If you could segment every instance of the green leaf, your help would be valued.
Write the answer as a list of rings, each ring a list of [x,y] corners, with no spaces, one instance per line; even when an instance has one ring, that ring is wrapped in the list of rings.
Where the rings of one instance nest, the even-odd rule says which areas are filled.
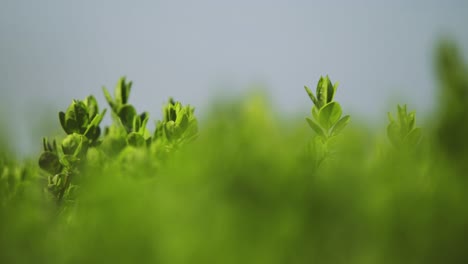
[[[106,111],[106,109],[104,109],[101,114],[97,114],[94,118],[90,123],[87,128],[84,134],[88,139],[92,141],[96,141],[99,137],[101,132],[99,125],[105,115]]]
[[[76,118],[76,122],[79,128],[79,132],[82,133],[85,131],[88,125],[89,121],[88,109],[85,104],[81,101],[75,101],[74,103],[74,107]]]
[[[64,179],[65,175],[64,173],[59,173],[57,174],[56,174],[50,177],[49,184],[52,185],[59,187],[61,187],[62,181],[63,183],[63,177]]]
[[[325,138],[326,136],[324,132],[321,127],[317,124],[311,119],[310,118],[306,118],[306,120],[309,125],[315,132],[317,134],[320,136]]]
[[[317,108],[318,107],[313,106],[312,109],[312,116],[313,116],[315,120],[319,120],[319,117],[318,112],[319,112]]]
[[[419,128],[415,128],[405,137],[404,142],[414,146],[415,145],[416,145],[420,142],[421,138],[421,129]]]
[[[333,101],[335,95],[338,87],[339,85],[339,84],[337,81],[333,86],[332,92],[332,96],[330,97],[329,98],[329,102]]]
[[[86,152],[88,144],[87,145],[88,141],[86,137],[82,135],[76,134],[78,133],[74,133],[72,134],[67,136],[62,142],[62,149],[64,154],[67,155],[74,155],[80,153],[78,152],[84,153]]]
[[[75,109],[75,101],[73,101],[71,105],[68,108],[65,114],[65,121],[66,131],[69,135],[70,134],[74,132],[79,132],[80,130],[79,124],[78,124],[76,118],[77,120]]]
[[[62,166],[60,163],[57,155],[49,151],[45,151],[40,155],[39,160],[39,166],[44,170],[52,174],[56,174],[60,172],[62,168]]]
[[[124,89],[125,83],[125,78],[123,77],[121,78],[120,78],[115,87],[114,92],[115,100],[116,104],[118,107],[124,104],[122,100],[122,90]]]
[[[149,119],[149,114],[146,112],[144,112],[140,114],[140,119],[143,123],[145,119]]]
[[[132,123],[132,131],[136,132],[139,131],[141,125],[141,121],[139,116],[137,115],[135,115]]]
[[[332,83],[328,76],[326,76],[327,84],[327,103],[333,102],[332,101],[334,97],[335,88]]]
[[[104,109],[101,113],[101,114],[96,115],[92,121],[91,120],[90,125],[99,126],[100,123],[104,117],[107,111],[107,109]]]
[[[80,157],[80,158],[87,154],[88,146],[88,141],[86,137],[85,136],[81,136],[81,139],[77,147],[73,153],[73,157]]]
[[[49,142],[48,144],[48,139],[45,137],[43,137],[43,150],[46,151],[51,151],[50,146]]]
[[[145,112],[140,115],[141,124],[140,129],[138,132],[142,135],[144,134],[146,130],[146,126],[149,119],[149,114]]]
[[[59,145],[55,147],[57,151],[57,155],[59,159],[59,161],[63,166],[67,167],[71,166],[70,165],[69,161],[65,158],[66,154],[63,151],[63,149],[61,145]]]
[[[68,134],[74,133],[70,130],[69,130],[66,124],[65,113],[63,112],[59,112],[59,117],[60,123],[64,131]]]
[[[99,110],[97,101],[94,96],[91,95],[86,98],[85,105],[87,106],[88,112],[88,116],[91,120],[98,114]]]
[[[338,135],[346,126],[349,123],[350,117],[351,116],[347,115],[343,117],[336,123],[331,132],[332,135]]]
[[[319,112],[319,122],[322,127],[327,130],[331,128],[340,118],[342,114],[342,110],[340,105],[336,102],[331,102],[324,106]]]
[[[122,99],[124,103],[127,103],[129,99],[131,88],[133,83],[131,82],[133,81],[129,81],[126,85],[125,88],[127,88],[123,91],[122,95]]]
[[[398,116],[400,121],[400,125],[408,123],[406,121],[406,115],[407,117],[406,110],[406,106],[405,104],[402,108],[400,105],[397,105],[398,112]]]
[[[59,118],[64,125],[65,126],[64,130],[69,134],[74,133],[78,133],[83,134],[86,129],[88,125],[89,121],[88,109],[84,102],[77,100],[73,100],[72,104],[68,108],[65,115],[59,113]]]
[[[94,125],[90,125],[84,134],[84,136],[92,142],[95,142],[99,137],[101,133],[101,131],[100,127]]]
[[[62,147],[64,154],[69,154],[67,155],[73,154],[75,150],[79,144],[81,140],[81,139],[77,133],[75,133],[68,135],[62,142]]]
[[[112,97],[109,92],[106,88],[106,87],[102,86],[104,87],[102,87],[104,95],[106,99],[106,100],[111,108],[115,111],[116,111],[116,105],[113,100]]]
[[[127,143],[132,146],[137,147],[143,147],[146,145],[146,141],[145,140],[141,134],[134,132],[132,132],[128,134],[127,139]]]
[[[187,128],[189,122],[188,113],[187,115],[187,110],[188,109],[184,108],[178,112],[176,121],[176,125],[184,130]]]
[[[310,89],[306,86],[304,86],[304,88],[306,91],[309,97],[312,101],[314,105],[318,107],[318,101]]]
[[[321,77],[318,83],[317,88],[317,99],[319,104],[318,108],[320,109],[326,105],[327,101],[328,83],[328,77],[325,78]]]
[[[164,110],[165,116],[164,121],[168,122],[169,121],[175,121],[177,117],[177,113],[176,108],[177,108],[179,103],[178,102],[176,103],[173,98],[170,98],[168,103],[165,107]]]
[[[126,104],[119,109],[119,111],[118,115],[122,123],[129,132],[132,128],[133,124],[133,120],[134,118],[137,114],[135,109],[132,105]]]
[[[131,88],[132,84],[132,82],[131,81],[127,83],[125,77],[121,77],[115,89],[115,92],[116,102],[121,105],[127,104]]]

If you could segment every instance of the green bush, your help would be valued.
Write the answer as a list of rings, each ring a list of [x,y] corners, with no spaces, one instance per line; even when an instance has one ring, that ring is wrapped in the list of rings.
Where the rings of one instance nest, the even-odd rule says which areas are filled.
[[[439,115],[429,124],[417,124],[415,112],[408,113],[406,106],[398,106],[396,118],[390,115],[385,143],[379,140],[379,135],[353,123],[349,116],[342,116],[342,108],[334,99],[336,88],[326,76],[318,82],[316,96],[306,87],[313,104],[311,116],[304,122],[291,125],[289,120],[274,115],[273,108],[260,97],[250,97],[242,101],[218,103],[202,120],[199,131],[193,108],[170,100],[163,110],[163,118],[152,133],[145,128],[150,116],[145,112],[139,114],[128,102],[131,84],[123,78],[118,82],[114,98],[105,90],[114,123],[102,130],[99,123],[106,110],[100,112],[94,97],[74,101],[66,111],[59,114],[59,120],[66,134],[62,139],[44,140],[44,150],[37,165],[32,163],[21,164],[5,155],[0,161],[0,263],[359,263],[465,263],[468,259],[466,238],[468,234],[468,195],[466,191],[468,180],[463,172],[467,142],[464,136],[443,128],[463,118],[463,111],[450,108],[451,100],[464,100],[458,96],[447,96],[439,105]],[[456,71],[460,64],[458,56],[447,56],[446,46],[440,52],[445,61],[440,71]],[[459,122],[458,129],[465,131],[467,123]],[[456,92],[462,94],[461,80]]]

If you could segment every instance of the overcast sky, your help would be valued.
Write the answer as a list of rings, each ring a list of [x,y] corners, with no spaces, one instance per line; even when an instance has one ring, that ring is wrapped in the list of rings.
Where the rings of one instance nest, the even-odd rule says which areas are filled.
[[[0,0],[0,109],[4,115],[12,115],[18,120],[36,119],[34,106],[57,111],[65,108],[73,98],[80,99],[94,93],[100,102],[104,102],[101,90],[102,84],[112,89],[120,76],[125,75],[135,83],[130,101],[141,111],[148,110],[154,119],[159,118],[162,105],[170,95],[183,102],[196,106],[198,115],[203,116],[213,96],[244,94],[253,83],[265,85],[274,105],[286,113],[307,115],[311,104],[302,88],[305,84],[314,87],[320,75],[328,74],[332,80],[340,82],[338,97],[346,111],[368,119],[384,118],[395,102],[407,103],[422,113],[429,113],[435,99],[435,80],[433,73],[432,57],[436,40],[442,36],[453,36],[466,55],[468,48],[468,0],[440,1],[408,1],[404,0],[384,1],[277,1],[243,0],[231,1],[209,0],[187,1],[130,1]],[[26,124],[14,124],[22,130],[25,138],[29,136]],[[20,148],[27,148],[31,142],[24,140]]]

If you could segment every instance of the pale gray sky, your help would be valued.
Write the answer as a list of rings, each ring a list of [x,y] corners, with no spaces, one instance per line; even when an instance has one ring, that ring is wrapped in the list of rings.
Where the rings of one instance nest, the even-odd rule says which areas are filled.
[[[403,0],[387,1],[279,1],[243,0],[231,1],[209,0],[187,1],[130,1],[0,0],[0,69],[1,109],[4,115],[9,114],[20,120],[38,119],[32,114],[38,111],[31,106],[45,107],[56,112],[66,107],[73,98],[80,99],[90,94],[96,94],[100,102],[104,102],[101,90],[102,84],[112,89],[120,76],[125,75],[134,82],[134,89],[130,99],[140,111],[148,110],[153,119],[159,118],[162,104],[171,96],[197,107],[197,114],[203,116],[211,99],[219,94],[236,95],[246,91],[251,83],[264,83],[276,107],[287,113],[307,115],[311,103],[302,88],[304,84],[314,87],[320,75],[328,74],[334,81],[340,81],[338,97],[346,111],[362,117],[372,119],[385,118],[386,112],[393,109],[393,102],[409,103],[411,108],[428,114],[434,101],[435,82],[432,69],[433,49],[438,36],[453,36],[466,55],[468,48],[468,1],[461,0],[445,1],[407,1]],[[24,139],[18,148],[27,149],[33,143],[25,123],[17,121]]]

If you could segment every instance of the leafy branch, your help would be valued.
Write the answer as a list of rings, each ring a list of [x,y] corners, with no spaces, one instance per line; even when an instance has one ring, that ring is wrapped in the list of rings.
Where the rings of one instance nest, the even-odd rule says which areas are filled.
[[[65,112],[59,112],[59,122],[67,135],[58,145],[56,139],[51,142],[46,138],[43,139],[43,151],[39,158],[39,165],[47,174],[48,183],[47,188],[60,203],[64,198],[70,199],[71,190],[75,187],[76,176],[80,175],[80,168],[85,165],[87,160],[91,160],[95,163],[103,158],[127,155],[132,151],[125,151],[131,148],[144,148],[153,150],[157,153],[167,153],[171,150],[194,139],[197,134],[198,126],[193,107],[183,105],[179,102],[170,99],[168,104],[164,107],[164,119],[158,122],[152,137],[146,126],[150,117],[146,111],[138,115],[135,107],[128,102],[132,85],[132,82],[127,82],[124,76],[117,83],[113,98],[104,86],[103,88],[104,95],[112,111],[113,124],[105,129],[102,138],[100,124],[107,110],[99,111],[98,104],[94,96],[88,96],[84,101],[74,100]],[[86,159],[88,154],[94,157]],[[91,155],[89,150],[93,150]]]
[[[313,104],[311,111],[311,118],[307,117],[306,120],[308,124],[316,134],[313,145],[317,160],[317,165],[320,165],[328,154],[328,144],[331,139],[339,134],[346,126],[350,120],[350,116],[346,115],[342,117],[342,108],[338,102],[334,101],[334,97],[339,83],[332,84],[331,80],[326,76],[319,79],[316,90],[316,96],[306,85],[304,87]]]

